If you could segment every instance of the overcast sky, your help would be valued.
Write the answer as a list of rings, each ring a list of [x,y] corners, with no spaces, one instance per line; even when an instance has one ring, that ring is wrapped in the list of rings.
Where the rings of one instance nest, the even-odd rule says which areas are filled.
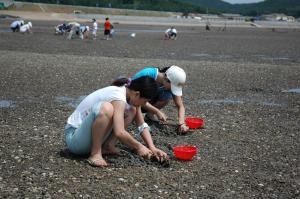
[[[252,3],[264,1],[262,0],[222,0],[233,4],[236,3]]]

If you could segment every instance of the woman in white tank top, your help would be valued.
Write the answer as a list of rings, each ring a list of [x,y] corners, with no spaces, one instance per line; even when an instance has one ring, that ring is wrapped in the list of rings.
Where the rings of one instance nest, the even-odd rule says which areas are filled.
[[[107,162],[103,158],[102,154],[115,154],[119,151],[115,146],[115,138],[135,151],[139,155],[145,158],[149,158],[153,155],[161,161],[168,158],[167,154],[163,151],[155,147],[149,131],[149,126],[144,122],[140,107],[150,100],[157,93],[157,86],[154,79],[147,77],[141,77],[129,82],[119,79],[114,86],[105,87],[94,92],[87,96],[78,106],[68,119],[65,129],[65,141],[68,148],[73,154],[90,154],[88,161],[92,166],[102,167],[107,166]],[[148,147],[144,146],[128,133],[125,129],[133,120],[135,119],[140,134],[146,143]]]

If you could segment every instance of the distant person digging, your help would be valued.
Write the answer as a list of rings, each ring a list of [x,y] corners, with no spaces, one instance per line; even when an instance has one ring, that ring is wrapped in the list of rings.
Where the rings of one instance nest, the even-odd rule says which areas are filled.
[[[13,21],[10,26],[11,30],[14,32],[19,32],[20,31],[20,27],[24,25],[24,21],[22,20],[16,20],[18,21]]]
[[[29,22],[28,23],[21,26],[20,28],[20,32],[24,34],[25,33],[32,33],[31,28],[32,30],[32,24],[33,23]]]
[[[210,31],[210,24],[211,23],[207,22],[205,28],[207,31]]]
[[[105,22],[104,25],[104,39],[109,40],[111,39],[111,31],[113,28],[113,26],[110,22],[108,17],[107,17]]]
[[[177,36],[177,30],[173,27],[170,28],[165,31],[165,39],[170,40],[168,39],[176,40]]]
[[[83,25],[81,25],[80,28],[80,32],[82,33],[83,37],[83,39],[87,39],[89,35],[89,30],[90,30],[89,26]]]
[[[58,35],[62,35],[70,31],[71,27],[70,26],[65,24],[65,23],[61,24],[60,24],[56,26],[55,27],[55,34]]]
[[[68,37],[66,38],[70,40],[71,39],[72,39],[74,34],[78,35],[81,39],[83,39],[83,35],[81,31],[80,30],[80,24],[76,22],[71,22],[68,24],[70,27],[70,31]]]

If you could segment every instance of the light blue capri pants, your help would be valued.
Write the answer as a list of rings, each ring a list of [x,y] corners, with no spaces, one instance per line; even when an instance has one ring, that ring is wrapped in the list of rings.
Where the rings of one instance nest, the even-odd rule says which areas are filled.
[[[92,110],[91,111],[88,115],[83,121],[81,125],[77,128],[75,128],[67,124],[65,128],[65,142],[70,152],[76,154],[80,155],[89,154],[91,150],[92,144],[92,125],[96,118],[99,114],[101,108],[102,102],[99,102],[92,106]],[[111,129],[110,132],[106,134],[103,140],[102,144],[108,139],[111,134]]]

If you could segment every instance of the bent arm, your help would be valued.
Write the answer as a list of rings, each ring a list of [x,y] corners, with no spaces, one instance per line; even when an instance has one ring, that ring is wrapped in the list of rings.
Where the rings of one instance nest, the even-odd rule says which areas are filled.
[[[156,113],[160,111],[160,110],[154,106],[152,105],[148,102],[142,107],[146,110],[146,111],[154,114],[158,114]]]
[[[134,150],[137,150],[144,145],[140,143],[135,139],[125,130],[124,125],[124,117],[125,103],[121,101],[113,101],[112,104],[114,108],[113,121],[113,127],[115,135],[122,143],[126,145],[130,148]]]
[[[154,114],[157,115],[158,119],[164,122],[168,119],[167,118],[165,114],[157,108],[149,103],[148,101],[143,107],[146,111]]]

